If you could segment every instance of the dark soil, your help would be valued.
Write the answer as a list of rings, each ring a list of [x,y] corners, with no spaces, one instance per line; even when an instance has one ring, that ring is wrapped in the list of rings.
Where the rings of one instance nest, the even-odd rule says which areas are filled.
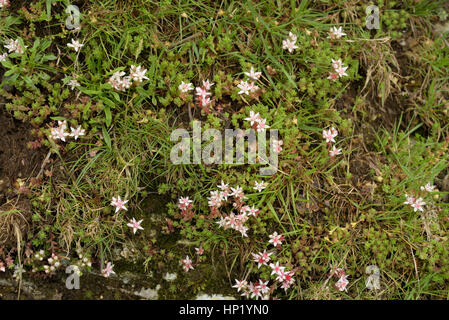
[[[30,125],[13,119],[5,109],[3,104],[0,104],[0,212],[11,212],[0,217],[0,232],[2,232],[0,239],[0,244],[16,240],[16,235],[13,227],[15,224],[22,233],[26,230],[30,216],[30,205],[26,196],[29,178],[36,175],[45,156],[45,150],[42,148],[31,149],[27,147],[28,143],[33,141]],[[24,184],[20,185],[17,179],[23,179]]]
[[[45,152],[44,148],[30,149],[27,144],[37,139],[31,133],[32,128],[29,124],[23,123],[12,118],[0,103],[0,194],[0,204],[4,203],[11,190],[15,189],[15,184],[18,178],[27,180],[38,173],[42,162],[45,156]]]

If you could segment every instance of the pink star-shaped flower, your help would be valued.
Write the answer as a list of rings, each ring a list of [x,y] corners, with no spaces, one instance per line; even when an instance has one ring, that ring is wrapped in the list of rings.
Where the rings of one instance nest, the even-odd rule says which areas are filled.
[[[275,231],[273,234],[269,236],[270,238],[269,243],[272,243],[275,247],[282,244],[282,240],[284,240],[284,237],[282,235],[278,235],[277,231],[276,233]]]
[[[115,274],[115,272],[111,269],[115,266],[110,262],[107,262],[107,263],[105,267],[102,271],[102,275],[105,277],[109,277],[111,274]]]
[[[137,231],[138,230],[144,230],[144,228],[140,226],[143,220],[136,221],[135,218],[133,218],[129,221],[131,222],[126,225],[134,230],[133,231],[134,235]]]
[[[126,209],[125,204],[129,201],[127,200],[121,200],[120,196],[116,197],[118,198],[113,197],[111,203],[111,205],[115,207],[116,208],[115,212],[117,213],[118,211],[122,209],[126,211],[127,211],[127,207]]]

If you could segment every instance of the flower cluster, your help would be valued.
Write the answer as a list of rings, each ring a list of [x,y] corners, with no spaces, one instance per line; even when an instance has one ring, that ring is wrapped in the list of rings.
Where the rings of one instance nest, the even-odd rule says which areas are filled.
[[[81,249],[77,249],[76,251],[78,255],[79,259],[76,263],[72,264],[71,265],[73,272],[75,272],[78,276],[82,276],[82,269],[88,267],[86,268],[90,268],[92,265],[92,263],[88,255],[83,254],[82,250]]]
[[[53,253],[52,252],[52,256],[49,258],[48,259],[48,265],[44,265],[44,270],[46,274],[53,272],[61,265],[59,259],[59,257]]]
[[[67,131],[66,133],[67,123],[66,121],[58,121],[58,127],[54,128],[51,129],[50,138],[54,139],[55,140],[59,139],[65,142],[65,140],[66,142],[65,137],[70,135],[69,134]]]
[[[297,50],[298,46],[296,46],[297,36],[291,32],[289,32],[289,36],[287,39],[283,40],[282,44],[283,46],[281,47],[285,50],[286,48],[291,54],[296,48]]]
[[[126,73],[123,71],[117,71],[110,77],[108,82],[109,82],[114,89],[118,91],[123,91],[123,92],[130,88],[132,81],[130,76],[125,76]]]
[[[215,190],[217,191],[211,191],[210,193],[210,197],[208,197],[208,203],[209,207],[217,208],[221,207],[223,201],[225,201],[228,199],[229,193],[226,191],[221,191]]]
[[[243,94],[250,95],[250,93],[252,93],[258,90],[259,88],[258,86],[253,83],[255,82],[250,82],[243,80],[241,80],[239,84],[237,86],[240,90],[238,93],[239,95]]]
[[[9,0],[0,0],[0,8],[2,8],[9,7],[10,5],[10,4]]]
[[[240,232],[243,237],[247,237],[247,232],[249,228],[243,225],[248,220],[249,216],[245,213],[243,213],[236,215],[235,214],[231,212],[228,216],[224,216],[216,223],[220,226],[218,227],[223,227],[225,230],[230,228]]]
[[[430,182],[429,182],[424,186],[422,186],[420,187],[421,191],[433,192],[435,190],[436,186],[430,184]]]
[[[276,264],[272,263],[268,266],[272,269],[271,275],[276,277],[276,281],[280,284],[282,289],[286,290],[289,289],[294,282],[294,278],[293,277],[295,273],[293,270],[289,271],[285,271],[285,267],[279,265],[279,260]],[[285,239],[283,235],[280,235],[276,232],[275,232],[269,236],[270,240],[268,242],[279,249]]]
[[[272,275],[275,274],[276,276],[276,281],[277,281],[281,284],[281,288],[285,291],[287,291],[295,281],[293,277],[295,273],[294,271],[284,271],[285,267],[281,267],[279,266],[279,262],[278,261],[276,265],[272,264],[269,265],[272,269]]]
[[[50,138],[54,140],[60,140],[64,142],[66,142],[65,137],[69,136],[74,138],[76,140],[81,136],[85,135],[85,129],[82,129],[81,126],[76,127],[78,128],[70,127],[71,131],[70,133],[66,131],[67,127],[67,122],[65,121],[58,121],[58,127],[54,128],[51,129]]]
[[[333,127],[332,127],[328,130],[323,130],[322,134],[323,138],[326,142],[328,145],[329,149],[329,153],[330,157],[334,157],[341,154],[341,149],[337,149],[332,143],[335,143],[335,138],[338,134],[338,131]],[[332,144],[332,149],[330,149],[330,147]]]
[[[109,83],[115,90],[123,92],[130,88],[133,82],[137,85],[141,83],[144,79],[148,81],[148,77],[145,76],[147,70],[140,66],[136,66],[132,65],[130,69],[129,76],[126,76],[126,73],[123,71],[118,71],[113,74],[109,79]]]
[[[349,283],[349,281],[347,279],[348,275],[345,274],[344,270],[335,266],[333,266],[332,268],[331,266],[331,271],[330,276],[333,277],[339,278],[339,280],[335,283],[335,287],[340,291],[347,291],[347,286]]]
[[[77,252],[79,258],[81,262],[80,265],[82,267],[91,267],[92,264],[88,256],[84,254],[83,254],[82,250],[78,249]]]
[[[424,209],[423,208],[426,204],[421,197],[417,198],[417,197],[410,196],[407,194],[405,194],[406,200],[404,203],[405,204],[409,204],[414,210],[414,212],[419,211],[423,212]]]
[[[269,252],[265,249],[263,252],[251,253],[254,261],[259,269],[263,266],[269,267],[271,270],[271,275],[281,288],[285,290],[289,289],[294,282],[294,277],[295,271],[286,271],[284,266],[280,266],[278,261],[275,263],[270,263],[272,259],[271,257],[274,253],[273,251]],[[249,285],[246,280],[236,280],[236,284],[232,287],[237,289],[237,292],[242,291],[242,296],[258,299],[259,298],[266,299],[270,299],[269,292],[273,292],[276,287],[275,283],[271,288],[268,285],[269,281],[265,281],[261,279],[255,283],[250,282]],[[284,237],[275,232],[268,237],[270,238],[269,242],[279,249],[285,239]]]
[[[270,299],[268,294],[270,290],[270,288],[268,285],[269,281],[264,282],[263,278],[258,280],[258,281],[253,284],[254,283],[250,282],[249,285],[246,280],[240,281],[236,280],[236,285],[232,287],[236,287],[238,291],[242,290],[242,296],[246,297],[255,298],[257,301],[259,297],[260,298],[266,300]]]
[[[249,117],[244,119],[245,120],[249,122],[250,122],[251,127],[254,129],[258,132],[262,132],[266,129],[271,127],[270,126],[266,124],[266,119],[264,119],[258,114],[260,113],[255,113],[254,111],[250,111],[250,113]]]
[[[213,103],[213,99],[210,98],[211,94],[210,90],[214,83],[210,83],[209,80],[207,80],[202,82],[202,86],[200,87],[196,87],[195,89],[196,101],[197,105],[198,105],[204,109],[202,110],[208,111],[209,106]]]
[[[347,75],[346,71],[348,67],[344,67],[342,62],[341,59],[337,59],[337,60],[332,59],[332,65],[333,71],[330,72],[328,78],[326,79],[329,79],[333,81],[335,81],[339,78],[346,76],[348,76]]]
[[[423,198],[418,196],[408,195],[407,193],[405,194],[406,200],[404,203],[410,205],[414,210],[414,212],[420,211],[422,212],[424,211],[424,207],[426,204],[426,202],[424,202]],[[420,190],[425,193],[426,192],[430,193],[435,191],[436,187],[437,186],[431,185],[429,181],[425,186],[420,186]]]
[[[54,275],[57,271],[63,264],[60,257],[53,252],[42,266],[39,262],[44,260],[46,254],[44,250],[40,250],[34,253],[28,245],[25,251],[26,258],[24,261],[24,265],[29,265],[33,268],[29,271],[34,274],[42,272],[42,271],[49,276]],[[77,249],[76,251],[78,254],[79,259],[75,262],[70,265],[76,273],[80,276],[82,275],[81,268],[91,267],[92,263],[88,255],[83,255],[81,250]],[[14,260],[9,255],[5,260],[6,264],[8,268],[12,268],[14,265]],[[18,272],[25,273],[25,269],[18,270],[16,265],[15,273],[15,277],[18,276]],[[6,271],[1,269],[4,265],[0,259],[0,271]],[[67,256],[62,258],[67,259]]]
[[[237,86],[239,90],[238,94],[240,95],[244,94],[249,95],[255,92],[260,89],[255,83],[255,81],[259,80],[260,76],[261,76],[261,72],[255,72],[253,67],[251,67],[250,72],[246,72],[244,73],[248,78],[248,80],[241,80],[239,84]]]
[[[216,223],[225,230],[230,228],[240,232],[243,237],[247,237],[248,228],[243,224],[248,220],[250,215],[256,217],[259,211],[255,206],[251,207],[245,204],[244,200],[248,198],[245,195],[242,187],[238,186],[234,188],[221,181],[221,185],[216,186],[221,190],[211,191],[211,195],[208,199],[212,217],[216,217],[221,216],[220,220]],[[232,199],[231,203],[234,209],[237,210],[238,214],[232,212],[228,215],[222,215],[218,209],[225,203]]]
[[[45,254],[44,250],[40,250],[40,251],[35,253],[34,258],[39,261],[42,261],[45,255]]]
[[[252,253],[253,259],[258,265],[258,269],[263,265],[268,265],[268,264],[271,260],[270,256],[274,253],[272,252],[266,252],[266,250],[262,251],[264,252],[260,252],[256,254]]]

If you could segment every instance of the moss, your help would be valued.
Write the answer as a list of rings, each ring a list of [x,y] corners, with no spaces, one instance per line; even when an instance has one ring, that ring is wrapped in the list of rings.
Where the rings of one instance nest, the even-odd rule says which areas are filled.
[[[93,294],[92,291],[88,290],[86,290],[84,295],[86,299],[90,299],[89,300],[93,298]]]

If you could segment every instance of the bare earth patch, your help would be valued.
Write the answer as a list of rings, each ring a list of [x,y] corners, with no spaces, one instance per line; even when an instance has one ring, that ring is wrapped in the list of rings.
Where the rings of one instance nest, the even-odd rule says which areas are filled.
[[[15,120],[2,108],[0,111],[0,230],[1,234],[0,239],[0,244],[10,241],[15,241],[17,235],[15,231],[16,226],[22,234],[26,228],[27,222],[30,216],[30,205],[26,195],[28,182],[33,175],[37,174],[39,168],[44,157],[44,152],[42,148],[36,149],[27,148],[27,144],[33,140],[31,132],[31,125]]]

